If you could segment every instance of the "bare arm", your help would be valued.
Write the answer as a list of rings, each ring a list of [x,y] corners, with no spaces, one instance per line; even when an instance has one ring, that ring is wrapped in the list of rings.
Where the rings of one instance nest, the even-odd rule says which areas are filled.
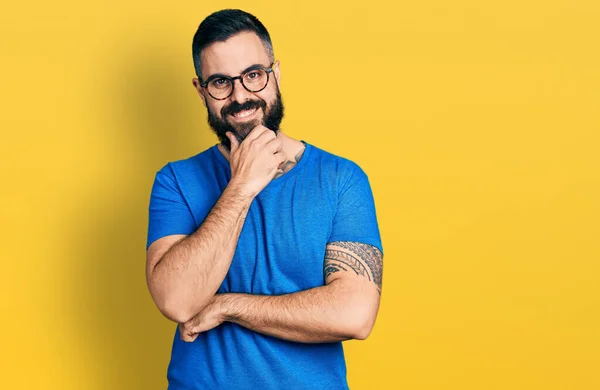
[[[193,341],[199,332],[205,331],[225,321],[233,322],[260,333],[288,340],[307,343],[335,342],[350,339],[364,339],[370,334],[375,321],[379,305],[382,277],[382,253],[376,248],[366,244],[351,242],[337,242],[328,244],[324,264],[324,272],[326,285],[295,293],[277,296],[269,296],[242,294],[220,294],[214,298],[209,308],[180,328],[183,340]]]
[[[185,322],[205,306],[218,289],[228,271],[252,198],[245,195],[235,183],[230,183],[227,187],[202,224],[194,233],[178,241],[154,262],[149,261],[147,272],[149,289],[154,300],[163,314],[176,322]],[[149,259],[158,257],[161,243],[157,241],[149,247]],[[191,308],[190,302],[196,303]],[[157,248],[151,247],[157,243]]]
[[[232,144],[230,159],[232,179],[200,227],[194,233],[187,236],[178,236],[164,237],[151,244],[148,249],[146,275],[150,292],[160,311],[168,318],[179,323],[186,322],[208,305],[227,273],[249,208],[255,196],[264,188],[277,172],[277,167],[286,159],[281,150],[281,143],[270,130],[260,126],[253,130],[242,144],[237,143],[236,137],[230,137]]]

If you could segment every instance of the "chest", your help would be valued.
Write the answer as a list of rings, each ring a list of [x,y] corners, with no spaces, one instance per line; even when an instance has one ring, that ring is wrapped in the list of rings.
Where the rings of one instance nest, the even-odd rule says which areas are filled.
[[[218,292],[236,292],[258,294],[284,294],[319,286],[324,284],[323,267],[325,247],[330,237],[337,199],[329,188],[321,185],[319,180],[309,180],[305,177],[301,180],[289,180],[277,186],[268,186],[253,201],[248,211],[230,268]],[[210,191],[206,189],[206,181],[202,190],[193,191],[190,206],[199,227],[226,186],[226,182],[215,182]]]
[[[323,266],[325,247],[331,233],[333,214],[329,195],[324,191],[320,191],[314,187],[308,188],[297,184],[290,188],[284,186],[268,189],[255,198],[249,210],[229,272],[222,286],[224,291],[266,294],[284,294],[323,285]]]

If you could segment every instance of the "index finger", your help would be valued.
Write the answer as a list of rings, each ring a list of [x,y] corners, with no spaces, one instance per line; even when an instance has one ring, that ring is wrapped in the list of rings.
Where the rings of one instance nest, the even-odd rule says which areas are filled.
[[[246,136],[245,141],[248,140],[253,140],[257,138],[261,135],[266,131],[270,131],[271,130],[262,125],[258,125],[250,131],[250,133]]]

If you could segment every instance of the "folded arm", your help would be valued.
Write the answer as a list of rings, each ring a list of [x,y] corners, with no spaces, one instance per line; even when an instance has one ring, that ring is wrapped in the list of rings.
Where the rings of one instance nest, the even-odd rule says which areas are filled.
[[[146,275],[150,292],[160,311],[168,318],[177,322],[186,322],[209,303],[228,271],[252,198],[242,195],[239,188],[230,183],[199,228],[192,235],[174,235],[161,238],[151,244],[148,250]]]
[[[228,293],[215,296],[210,306],[186,324],[180,325],[181,337],[187,341],[193,341],[199,332],[205,331],[225,321],[233,322],[257,332],[287,340],[308,343],[336,342],[351,339],[365,339],[370,333],[374,325],[378,309],[382,284],[382,254],[378,249],[370,245],[354,242],[333,242],[327,245],[324,266],[325,285],[304,291],[278,296],[272,296]],[[211,318],[216,321],[206,321]]]
[[[239,237],[252,201],[279,171],[278,167],[286,160],[282,147],[281,139],[277,138],[274,132],[261,125],[254,128],[240,145],[232,132],[226,133],[232,145],[229,153],[227,154],[231,169],[231,180],[199,228],[188,236],[177,234],[166,236],[156,240],[148,247],[146,273],[149,290],[160,311],[168,318],[180,323],[185,323],[209,305],[227,273],[234,255]],[[171,188],[162,190],[155,196],[165,204],[159,212],[165,213],[181,205],[179,189]],[[166,224],[171,222],[168,217],[163,217]],[[177,215],[174,219],[182,218]]]

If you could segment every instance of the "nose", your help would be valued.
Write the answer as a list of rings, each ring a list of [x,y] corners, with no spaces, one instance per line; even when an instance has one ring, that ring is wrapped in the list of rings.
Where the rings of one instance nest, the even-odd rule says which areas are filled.
[[[246,88],[242,85],[241,78],[238,78],[233,80],[233,86],[232,84],[233,91],[231,97],[232,100],[237,102],[241,104],[251,99],[252,93],[246,90]]]

